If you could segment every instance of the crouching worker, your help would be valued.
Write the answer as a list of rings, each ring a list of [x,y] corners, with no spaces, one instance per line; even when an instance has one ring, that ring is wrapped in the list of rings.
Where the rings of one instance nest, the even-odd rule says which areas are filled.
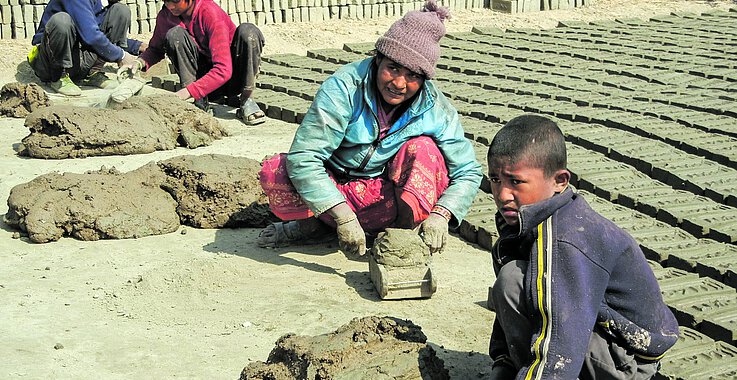
[[[168,56],[178,74],[182,88],[175,93],[183,101],[194,97],[194,105],[207,112],[212,112],[208,101],[226,97],[235,97],[240,105],[236,112],[239,119],[247,125],[256,125],[265,121],[265,115],[251,97],[254,90],[256,77],[259,71],[262,50],[265,42],[262,32],[252,23],[244,23],[236,27],[228,14],[212,0],[164,0],[164,5],[157,15],[155,28],[146,50],[139,58],[126,67],[134,74],[139,70],[146,70]]]
[[[637,243],[624,231],[594,211],[570,185],[564,137],[557,125],[549,119],[534,115],[524,115],[513,119],[496,134],[488,150],[489,178],[498,213],[496,219],[499,236],[492,249],[493,265],[497,278],[492,290],[492,300],[496,313],[490,344],[490,354],[493,360],[492,379],[649,379],[657,372],[660,358],[678,339],[678,323],[664,302],[654,275]]]
[[[432,252],[439,252],[445,244],[449,225],[456,228],[465,215],[478,189],[482,175],[470,142],[466,139],[456,110],[431,80],[440,52],[439,40],[445,33],[443,21],[448,15],[447,8],[440,8],[431,0],[422,11],[410,11],[377,40],[375,56],[341,67],[322,84],[296,133],[289,152],[265,160],[260,175],[261,184],[269,198],[272,211],[285,222],[273,223],[261,232],[257,243],[263,247],[316,243],[337,236],[343,253],[363,255],[366,249],[366,233],[375,234],[388,227],[417,228]]]
[[[78,96],[82,94],[78,84],[106,88],[118,83],[104,75],[102,69],[106,62],[116,62],[119,67],[133,63],[137,54],[145,49],[145,45],[139,41],[126,38],[131,22],[131,11],[125,4],[115,0],[106,1],[107,5],[103,6],[101,0],[50,0],[45,8],[35,34],[32,39],[33,48],[28,56],[28,61],[34,72],[41,81],[50,83],[52,89],[61,95],[70,96]]]

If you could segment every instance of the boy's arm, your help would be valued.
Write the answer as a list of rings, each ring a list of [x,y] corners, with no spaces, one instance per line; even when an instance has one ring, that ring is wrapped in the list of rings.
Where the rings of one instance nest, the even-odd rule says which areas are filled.
[[[228,28],[224,27],[223,22],[232,22],[228,16],[222,16],[226,13],[219,9],[210,8],[201,10],[202,14],[204,32],[208,35],[209,46],[205,47],[209,50],[211,58],[212,66],[208,72],[200,78],[187,86],[187,90],[192,97],[199,99],[206,96],[220,87],[224,84],[231,78],[233,71],[232,57],[230,48],[231,36]]]
[[[96,19],[92,5],[89,1],[69,0],[63,0],[63,5],[65,10],[69,14],[77,28],[80,38],[86,44],[92,47],[95,52],[107,62],[116,62],[121,60],[124,55],[124,50],[118,46],[114,45],[100,29]]]
[[[140,54],[139,59],[145,63],[144,71],[164,59],[165,55],[165,50],[164,46],[165,42],[165,37],[168,30],[174,26],[167,18],[168,9],[164,7],[158,12],[156,19],[156,24],[152,36],[149,41],[145,50]]]
[[[517,375],[518,379],[531,378],[551,378],[574,379],[579,375],[588,347],[590,338],[609,278],[609,274],[591,261],[580,250],[568,243],[559,241],[554,245],[550,240],[553,217],[538,225],[538,240],[532,252],[528,269],[529,283],[532,289],[531,321],[533,330],[530,351],[530,360],[520,370]],[[558,248],[553,253],[553,246]]]

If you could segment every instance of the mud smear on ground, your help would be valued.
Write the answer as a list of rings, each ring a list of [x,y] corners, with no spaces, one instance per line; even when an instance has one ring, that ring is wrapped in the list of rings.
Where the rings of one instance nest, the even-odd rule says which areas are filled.
[[[259,162],[249,158],[210,154],[199,156],[182,156],[159,162],[159,166],[167,176],[162,186],[178,202],[177,211],[183,224],[201,228],[244,227],[263,227],[275,219],[269,208],[268,199],[262,190],[258,178],[258,173],[261,167]]]
[[[4,85],[0,91],[0,115],[16,118],[24,118],[33,111],[46,107],[51,106],[51,102],[48,96],[45,92],[42,87],[35,83],[25,84],[15,82]]]
[[[268,209],[267,199],[258,182],[259,163],[252,159],[222,155],[183,156],[157,163],[150,163],[126,174],[106,168],[81,174],[67,173],[51,173],[40,176],[29,182],[14,186],[7,201],[9,209],[4,219],[6,223],[26,232],[31,241],[41,243],[58,240],[64,235],[83,240],[114,239],[133,238],[174,232],[181,224],[205,228],[240,226],[245,227],[264,227],[273,216]]]
[[[313,337],[299,336],[288,334],[280,338],[269,355],[267,362],[254,362],[245,367],[239,379],[271,379],[275,380],[304,379],[449,379],[448,371],[444,367],[443,361],[437,357],[433,348],[426,344],[427,339],[420,327],[410,321],[389,317],[370,316],[354,319],[334,332]]]
[[[22,140],[23,149],[20,154],[37,158],[54,159],[77,158],[91,156],[140,154],[161,150],[168,150],[180,146],[192,148],[208,145],[214,140],[227,136],[226,130],[221,127],[216,119],[187,102],[180,100],[174,96],[166,94],[132,98],[111,108],[104,109],[64,105],[46,107],[30,113],[26,118],[25,124],[31,133]]]

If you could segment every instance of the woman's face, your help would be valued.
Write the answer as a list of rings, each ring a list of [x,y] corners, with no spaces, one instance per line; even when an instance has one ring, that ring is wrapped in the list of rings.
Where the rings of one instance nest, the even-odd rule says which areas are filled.
[[[379,60],[377,73],[376,84],[378,90],[385,102],[392,105],[397,105],[412,98],[422,86],[425,80],[423,75],[413,72],[388,58],[384,57]]]

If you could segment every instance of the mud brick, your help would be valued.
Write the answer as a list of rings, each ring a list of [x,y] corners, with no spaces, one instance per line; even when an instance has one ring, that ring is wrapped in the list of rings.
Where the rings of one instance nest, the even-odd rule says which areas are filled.
[[[734,280],[737,273],[737,247],[727,244],[723,244],[718,248],[713,251],[709,251],[699,256],[695,266],[694,271],[700,275],[712,278],[734,288],[737,286]]]
[[[675,305],[679,304],[688,305],[692,302],[697,301],[706,297],[712,297],[725,296],[724,300],[734,298],[737,294],[734,289],[710,278],[700,277],[696,274],[683,271],[679,269],[669,268],[664,268],[663,272],[656,272],[664,299],[669,305]]]
[[[710,209],[702,209],[700,213],[684,216],[683,224],[682,228],[692,233],[697,236],[696,233],[701,232],[706,236],[718,241],[728,243],[733,243],[737,242],[737,211],[735,208],[723,205],[716,205]]]
[[[655,224],[655,221],[651,218],[645,215],[623,207],[619,207],[613,203],[606,201],[611,204],[611,207],[602,207],[597,211],[611,221],[635,237],[639,234],[644,234],[663,233]],[[588,196],[587,199],[593,198],[592,196]],[[604,199],[602,198],[596,197],[596,199]]]
[[[143,20],[143,19],[138,21],[139,27],[139,32],[142,33],[148,33],[152,31],[151,25],[149,22],[149,20]]]
[[[305,22],[309,21],[309,17],[307,8],[305,7],[297,7],[299,8],[294,8],[292,9],[293,13],[292,19],[296,22]]]
[[[611,148],[609,157],[614,160],[624,162],[633,166],[638,170],[647,174],[651,174],[654,164],[654,158],[661,157],[668,159],[672,159],[673,148],[664,144],[658,144],[644,138],[625,132],[621,133],[635,142],[621,145],[614,143],[607,146]],[[604,134],[611,135],[617,136],[617,132]]]
[[[578,182],[580,188],[592,192],[596,194],[600,183],[609,183],[613,181],[625,181],[634,176],[634,171],[628,168],[616,168],[600,167],[595,169],[595,172],[586,173],[576,172],[579,176]]]
[[[733,379],[737,373],[737,349],[724,342],[716,342],[704,335],[686,327],[681,327],[679,340],[676,344],[661,361],[661,368],[655,378],[660,379],[676,379],[681,380],[690,379]]]
[[[490,230],[494,230],[496,226],[494,216],[496,213],[496,205],[493,198],[490,194],[483,192],[479,192],[476,196],[467,215],[461,223],[460,229],[460,233],[467,241],[474,243],[478,243],[478,231],[480,227],[486,227]]]
[[[297,121],[297,112],[294,103],[288,103],[283,109],[282,107],[281,116],[281,120],[282,120],[289,123],[296,123]]]
[[[695,253],[701,253],[707,248],[695,238],[676,228],[672,228],[668,231],[647,236],[639,235],[636,238],[642,249],[646,257],[651,260],[655,260],[661,263],[665,263],[669,266],[682,269],[689,271],[694,271],[696,261],[691,259],[691,255]]]
[[[709,337],[691,328],[680,326],[679,329],[679,337],[677,342],[663,359],[662,363],[666,363],[681,358],[713,348],[716,342]]]
[[[21,21],[26,24],[30,23],[32,24],[34,20],[33,17],[33,6],[29,4],[23,4],[25,5],[21,5],[22,15],[22,19],[18,21]]]
[[[460,235],[466,240],[472,243],[478,243],[488,249],[491,247],[491,242],[488,241],[482,245],[479,241],[478,236],[480,230],[484,229],[488,232],[495,232],[496,227],[495,222],[496,207],[492,204],[492,206],[483,208],[483,211],[477,210],[468,214],[461,223],[459,230]],[[492,239],[496,234],[489,234],[489,236],[485,239]]]
[[[709,278],[704,278],[704,282],[709,282],[711,286],[718,287],[722,287],[724,293],[718,293],[722,291],[711,291],[712,294],[704,295],[692,299],[687,302],[680,302],[675,304],[677,308],[687,314],[692,315],[697,324],[697,329],[713,339],[723,341],[732,344],[737,340],[737,293],[733,290],[735,289]]]
[[[662,293],[676,293],[689,284],[697,284],[699,279],[698,275],[676,268],[664,268],[658,264],[657,266],[653,268],[653,272],[660,286]]]
[[[722,173],[715,176],[710,176],[704,179],[703,183],[704,189],[704,195],[720,203],[726,203],[730,195],[737,194],[737,184],[735,180],[737,177],[737,171],[735,171],[730,168],[723,168]],[[689,189],[690,180],[688,180],[686,188]]]
[[[676,288],[664,288],[661,282],[661,291],[665,301],[674,313],[680,325],[696,328],[703,332],[705,332],[698,327],[707,315],[702,311],[711,308],[715,305],[733,306],[737,302],[734,288],[729,287],[710,278],[699,277],[695,274],[691,274],[680,278]],[[710,336],[717,339],[723,338],[723,335],[719,336]]]
[[[168,91],[169,91],[173,92],[178,90],[179,85],[179,80],[178,75],[174,74],[169,74],[171,75],[162,76],[163,81],[162,84],[162,88]]]
[[[314,98],[314,94],[318,91],[319,85],[312,83],[303,83],[298,85],[296,84],[287,89],[287,93],[292,96],[301,98],[308,101],[312,101]]]
[[[642,221],[641,225],[626,229],[639,243],[648,259],[662,262],[668,259],[674,252],[674,246],[686,246],[689,244],[695,244],[697,241],[694,237],[679,229],[671,227],[664,223],[656,221],[642,214],[636,212],[636,215],[647,218],[647,221]],[[652,225],[648,224],[651,221]]]
[[[278,104],[274,103],[269,103],[267,107],[265,112],[267,117],[275,119],[282,120],[282,109]]]
[[[620,175],[612,175],[596,179],[594,193],[599,196],[614,202],[614,201],[618,201],[622,193],[629,192],[633,187],[638,189],[643,188],[649,185],[652,186],[652,180],[644,174],[633,171],[624,172]]]
[[[689,198],[682,198],[679,193],[678,196],[668,197],[664,199],[659,199],[655,201],[659,207],[656,216],[657,219],[674,226],[680,226],[683,222],[684,217],[686,217],[713,209],[714,202],[702,196],[693,196]]]
[[[155,88],[163,88],[163,82],[164,80],[162,76],[152,76],[151,79],[151,86]]]

